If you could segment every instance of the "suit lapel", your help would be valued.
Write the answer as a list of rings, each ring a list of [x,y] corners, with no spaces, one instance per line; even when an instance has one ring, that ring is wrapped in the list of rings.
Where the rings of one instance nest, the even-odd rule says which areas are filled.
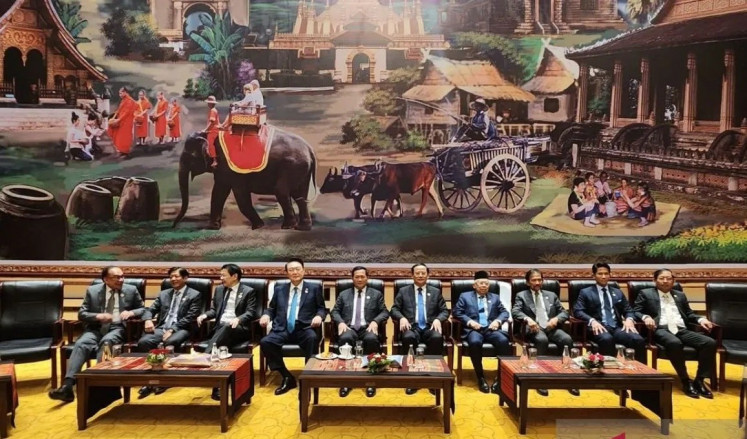
[[[536,306],[534,302],[534,296],[532,290],[528,290],[530,291],[524,294],[528,298],[525,300],[528,305],[528,306],[536,318],[537,313]]]
[[[106,294],[107,288],[105,284],[104,284],[102,288],[99,292],[98,295],[99,307],[102,313],[106,313],[106,300],[107,302]]]

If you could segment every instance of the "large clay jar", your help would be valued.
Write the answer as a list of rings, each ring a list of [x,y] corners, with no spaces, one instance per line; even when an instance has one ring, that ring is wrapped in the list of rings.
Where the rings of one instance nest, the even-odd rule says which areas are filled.
[[[66,208],[66,213],[68,217],[75,217],[80,222],[90,222],[109,221],[113,219],[114,213],[113,195],[111,191],[101,186],[91,183],[84,182],[77,185],[73,190],[68,200]]]
[[[160,207],[160,197],[158,185],[156,181],[149,178],[141,177],[130,177],[124,187],[118,205],[116,217],[123,222],[150,221],[156,221],[159,219]]]
[[[4,186],[0,191],[0,258],[26,260],[63,260],[67,258],[68,240],[68,222],[63,208],[54,198],[50,192],[36,187],[18,184]]]
[[[114,176],[110,177],[103,177],[96,180],[89,180],[85,183],[92,183],[102,187],[110,191],[112,195],[117,197],[121,196],[124,187],[128,179],[124,177],[118,176]]]

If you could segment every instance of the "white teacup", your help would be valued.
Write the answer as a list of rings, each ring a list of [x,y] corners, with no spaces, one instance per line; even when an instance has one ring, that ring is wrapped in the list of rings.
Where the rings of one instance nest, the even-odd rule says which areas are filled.
[[[339,349],[342,357],[350,357],[352,352],[352,347],[348,344],[342,345]]]

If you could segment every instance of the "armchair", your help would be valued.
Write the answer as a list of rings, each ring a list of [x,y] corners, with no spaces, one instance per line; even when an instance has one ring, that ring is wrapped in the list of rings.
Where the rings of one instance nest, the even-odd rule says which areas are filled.
[[[58,387],[57,370],[57,352],[62,344],[63,321],[62,317],[63,309],[64,285],[62,281],[7,281],[0,283],[0,357],[4,360],[13,360],[18,363],[34,362],[49,359],[51,360],[51,385],[53,389]]]
[[[201,301],[200,314],[204,313],[209,308],[212,297],[213,287],[213,282],[211,279],[201,278],[193,278],[191,277],[187,279],[187,286],[199,292],[200,293]],[[182,346],[182,350],[189,346],[194,347],[197,342],[206,338],[207,334],[207,325],[201,328],[198,327],[195,320],[192,325],[191,336],[191,340],[187,342]],[[161,291],[172,288],[172,285],[169,278],[164,278],[161,283]]]
[[[339,354],[338,333],[337,328],[332,321],[329,328],[329,335],[330,341],[328,347],[329,351],[334,351]],[[387,344],[386,325],[380,325],[378,329],[379,342],[380,346],[380,352],[387,353],[388,348]],[[337,296],[342,291],[353,288],[353,281],[350,279],[340,279],[335,282],[335,289]],[[368,279],[367,287],[375,289],[384,293],[384,281],[379,279]]]
[[[515,303],[516,294],[529,289],[529,286],[524,278],[514,278],[511,283],[511,304]],[[516,322],[513,326],[513,336],[516,344],[526,345],[525,337],[526,329],[526,322]],[[553,292],[560,297],[560,283],[556,280],[544,279],[541,289]],[[562,355],[562,350],[558,345],[552,341],[548,345],[548,353],[554,355]],[[569,319],[566,323],[566,329],[569,329],[568,333],[575,339],[572,326]]]
[[[721,331],[716,334],[719,358],[718,366],[719,388],[723,391],[726,385],[725,368],[726,363],[737,364],[741,365],[747,363],[747,283],[706,283],[706,307],[708,319],[720,327]]]
[[[499,295],[501,302],[509,313],[509,320],[503,324],[501,329],[508,332],[509,336],[509,340],[513,349],[512,325],[513,321],[511,315],[511,285],[506,282],[490,280],[489,292]],[[461,339],[462,329],[462,322],[451,316],[452,328],[451,338],[453,346],[459,346],[457,353],[457,383],[462,384],[463,355],[469,355],[469,347],[467,341]],[[452,313],[455,308],[457,301],[462,293],[474,290],[474,282],[471,280],[455,280],[451,282],[451,305]],[[499,354],[493,345],[489,343],[484,343],[482,349],[483,357],[495,357]]]
[[[595,342],[588,341],[587,336],[587,330],[588,322],[578,319],[574,315],[574,308],[580,291],[588,287],[596,285],[596,281],[592,280],[568,280],[569,302],[568,310],[571,316],[570,320],[573,334],[571,334],[575,340],[580,339],[585,349],[590,349],[594,352],[597,352],[598,347]],[[608,286],[619,289],[619,284],[615,281],[609,281]]]

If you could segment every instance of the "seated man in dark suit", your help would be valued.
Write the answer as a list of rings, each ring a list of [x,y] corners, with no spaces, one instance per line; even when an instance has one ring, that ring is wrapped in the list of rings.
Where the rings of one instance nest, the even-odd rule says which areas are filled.
[[[206,352],[212,352],[214,346],[230,346],[241,343],[251,338],[251,322],[258,318],[256,311],[259,293],[250,287],[239,283],[243,272],[237,264],[226,264],[221,267],[220,278],[222,284],[216,288],[210,309],[196,318],[199,327],[204,321],[215,318],[215,324],[212,335],[208,343]],[[214,388],[211,397],[215,400],[220,400],[219,388]]]
[[[272,298],[260,320],[260,326],[265,327],[272,323],[271,332],[261,339],[260,346],[266,357],[269,369],[278,371],[282,377],[281,385],[275,389],[275,395],[281,395],[296,387],[296,382],[293,376],[285,366],[282,354],[282,346],[288,342],[296,343],[304,350],[306,361],[313,355],[319,340],[314,328],[320,327],[326,315],[323,292],[321,287],[304,283],[303,278],[305,273],[303,260],[294,257],[286,263],[285,267],[290,283],[286,284],[276,284]]]
[[[646,289],[639,293],[633,307],[637,317],[645,323],[648,328],[654,332],[653,337],[655,342],[663,346],[683,386],[683,390],[686,395],[693,398],[713,398],[711,391],[705,386],[704,379],[711,376],[715,361],[716,343],[714,339],[704,334],[687,329],[686,323],[699,324],[705,331],[710,331],[713,325],[709,320],[694,313],[690,307],[686,296],[683,292],[673,290],[674,276],[669,269],[659,269],[654,274],[656,288]],[[683,347],[689,346],[698,350],[698,367],[695,380],[691,382],[686,368]]]
[[[561,328],[570,316],[561,303],[558,296],[554,292],[542,290],[543,277],[541,271],[537,269],[531,269],[525,273],[525,279],[530,289],[517,293],[512,310],[513,321],[526,322],[526,337],[528,342],[533,343],[537,350],[538,355],[547,355],[550,339],[561,347],[573,348],[573,339]],[[543,396],[547,396],[549,392],[545,389],[537,389],[538,393]],[[578,389],[570,389],[570,394],[579,395]]]
[[[51,390],[48,394],[51,399],[60,400],[64,402],[72,402],[74,398],[73,387],[75,383],[75,374],[81,371],[83,365],[90,357],[94,351],[98,351],[97,360],[101,360],[104,345],[122,344],[125,340],[125,331],[124,322],[130,318],[142,316],[144,311],[142,299],[136,287],[124,283],[123,271],[119,267],[107,266],[101,271],[101,278],[104,284],[91,285],[86,291],[84,300],[78,312],[78,319],[85,324],[84,331],[75,344],[71,354],[63,384],[60,388]]]
[[[355,266],[351,271],[354,287],[340,292],[331,313],[332,320],[337,326],[339,346],[349,345],[355,347],[356,341],[361,340],[364,354],[379,352],[380,348],[378,335],[380,326],[385,325],[389,315],[384,302],[383,292],[367,287],[367,268],[360,266]],[[339,392],[341,397],[348,396],[350,388],[341,388]],[[375,394],[375,388],[369,387],[366,391],[367,396],[372,398]]]
[[[616,343],[635,349],[637,361],[646,364],[645,340],[638,333],[635,327],[635,314],[622,291],[608,285],[611,269],[607,263],[595,263],[592,267],[592,272],[597,284],[586,288],[580,291],[574,307],[574,317],[587,322],[588,338],[599,345],[599,353],[613,357],[617,355]]]
[[[462,338],[467,341],[471,360],[477,377],[479,390],[484,393],[490,393],[490,388],[485,380],[482,364],[482,349],[483,343],[490,343],[495,347],[499,355],[508,355],[510,351],[508,334],[500,329],[503,322],[509,320],[509,314],[502,304],[499,295],[489,292],[489,274],[485,271],[479,271],[475,273],[474,291],[465,292],[460,295],[453,311],[454,317],[462,322],[463,327]],[[493,389],[497,393],[498,380],[493,383]]]
[[[201,307],[201,298],[199,292],[186,286],[189,275],[187,268],[177,267],[171,267],[168,273],[172,287],[160,292],[151,306],[145,309],[143,316],[145,334],[140,338],[137,348],[137,352],[147,352],[158,347],[159,344],[179,348],[189,337],[192,323],[196,320]],[[165,391],[166,387],[143,386],[139,392],[139,398],[144,398],[151,393],[161,394]],[[152,318],[157,314],[157,320],[154,325]]]
[[[399,321],[399,328],[401,332],[402,354],[407,355],[410,347],[416,348],[421,342],[426,344],[425,355],[441,355],[443,348],[442,324],[450,315],[440,289],[427,285],[429,269],[425,264],[415,264],[411,268],[414,284],[403,287],[394,299],[394,304],[391,309],[390,314],[394,321]],[[410,395],[416,393],[418,389],[408,388],[405,392]]]

